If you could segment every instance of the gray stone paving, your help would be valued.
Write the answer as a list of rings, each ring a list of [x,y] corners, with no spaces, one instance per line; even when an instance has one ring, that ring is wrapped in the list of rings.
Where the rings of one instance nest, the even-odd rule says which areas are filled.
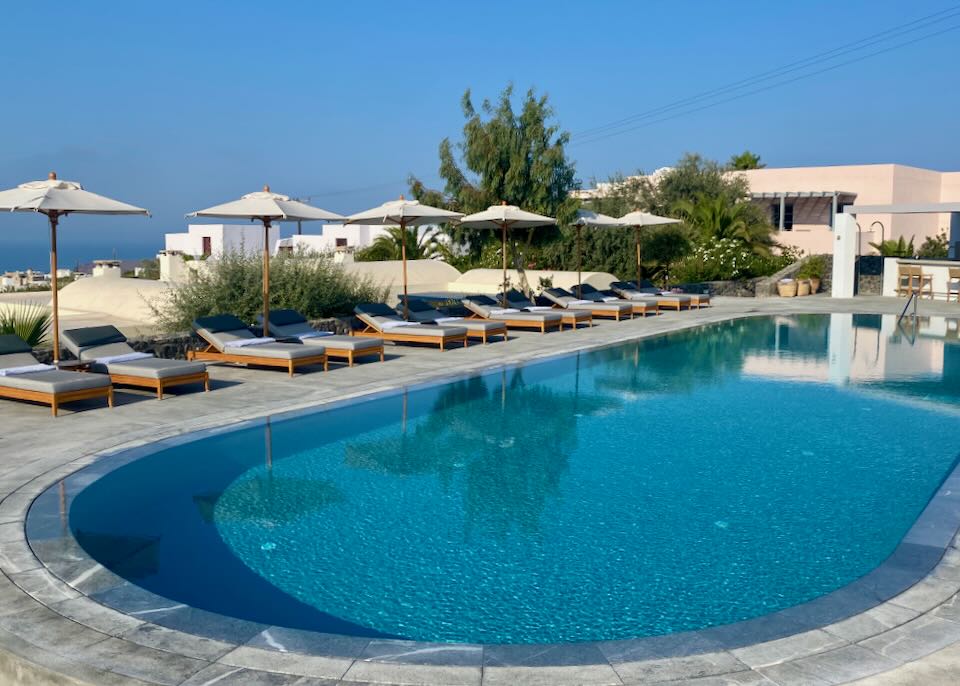
[[[118,392],[118,407],[109,411],[93,401],[69,405],[55,421],[43,407],[5,401],[0,404],[0,650],[0,684],[295,684],[299,686],[382,684],[541,684],[552,686],[567,684],[834,684],[854,682],[863,686],[956,683],[960,681],[960,553],[955,538],[936,568],[921,582],[876,607],[833,623],[765,643],[717,649],[716,639],[693,634],[683,652],[664,659],[652,642],[640,651],[626,643],[542,647],[448,646],[342,638],[332,657],[310,654],[310,644],[337,639],[273,628],[259,631],[243,645],[189,635],[151,623],[149,615],[122,614],[85,596],[103,582],[98,570],[78,565],[62,582],[37,560],[23,535],[26,512],[36,495],[102,454],[216,426],[442,378],[618,342],[743,315],[802,312],[897,312],[903,301],[878,298],[847,300],[812,297],[788,300],[716,299],[714,308],[625,322],[600,322],[592,329],[547,334],[511,333],[511,341],[444,352],[406,347],[390,347],[387,361],[287,377],[284,373],[219,366],[212,368],[213,391],[209,394],[180,390],[161,402],[142,392]],[[957,304],[923,302],[922,314],[960,315]],[[60,562],[69,562],[71,550],[59,550]]]

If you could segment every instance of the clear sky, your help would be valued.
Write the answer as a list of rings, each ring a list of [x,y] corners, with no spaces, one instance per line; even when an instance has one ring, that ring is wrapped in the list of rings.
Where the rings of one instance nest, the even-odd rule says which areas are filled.
[[[688,150],[723,160],[748,147],[772,166],[892,162],[942,169],[960,169],[960,91],[957,87],[960,31],[951,31],[832,71],[686,115],[641,120],[645,127],[596,140],[576,134],[808,57],[960,4],[943,0],[747,1],[499,2],[178,2],[159,2],[73,2],[15,3],[5,6],[0,56],[4,94],[0,108],[0,188],[44,176],[51,168],[93,190],[151,209],[153,219],[67,219],[62,232],[67,251],[119,249],[122,257],[141,257],[161,247],[161,233],[185,229],[184,213],[231,199],[269,183],[276,192],[313,196],[313,204],[347,214],[398,196],[410,172],[436,184],[438,142],[446,135],[458,139],[462,124],[460,97],[470,87],[477,98],[495,97],[507,83],[548,93],[561,126],[575,135],[570,151],[582,181],[668,165]],[[17,246],[30,243],[43,255],[46,232],[38,216],[0,217],[0,268],[8,267]],[[960,16],[948,17],[924,30],[900,34],[874,50],[960,24]]]

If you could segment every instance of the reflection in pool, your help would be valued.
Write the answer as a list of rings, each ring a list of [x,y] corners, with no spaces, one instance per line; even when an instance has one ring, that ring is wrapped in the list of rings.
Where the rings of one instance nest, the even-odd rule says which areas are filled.
[[[70,511],[70,528],[89,554],[143,588],[181,603],[261,623],[354,634],[445,641],[528,643],[639,637],[725,624],[793,606],[844,586],[873,569],[891,553],[954,464],[960,449],[960,352],[954,324],[939,319],[899,328],[892,318],[817,315],[742,319],[238,429],[161,450],[109,472],[76,495]]]

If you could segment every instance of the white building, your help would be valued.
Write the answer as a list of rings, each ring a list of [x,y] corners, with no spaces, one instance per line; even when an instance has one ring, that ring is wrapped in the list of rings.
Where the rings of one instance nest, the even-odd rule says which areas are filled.
[[[231,252],[254,255],[261,254],[263,249],[263,226],[259,223],[248,224],[190,224],[186,233],[165,233],[165,251],[175,251],[197,258],[223,255],[227,252]],[[270,228],[270,244],[273,252],[280,234],[277,225]]]

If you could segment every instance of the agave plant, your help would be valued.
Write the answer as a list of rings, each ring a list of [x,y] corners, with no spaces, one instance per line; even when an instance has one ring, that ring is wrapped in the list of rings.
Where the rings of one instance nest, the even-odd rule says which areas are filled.
[[[0,309],[0,334],[14,334],[18,336],[31,346],[39,346],[48,336],[52,321],[52,315],[50,309],[37,303],[28,305],[17,305],[4,309]]]

